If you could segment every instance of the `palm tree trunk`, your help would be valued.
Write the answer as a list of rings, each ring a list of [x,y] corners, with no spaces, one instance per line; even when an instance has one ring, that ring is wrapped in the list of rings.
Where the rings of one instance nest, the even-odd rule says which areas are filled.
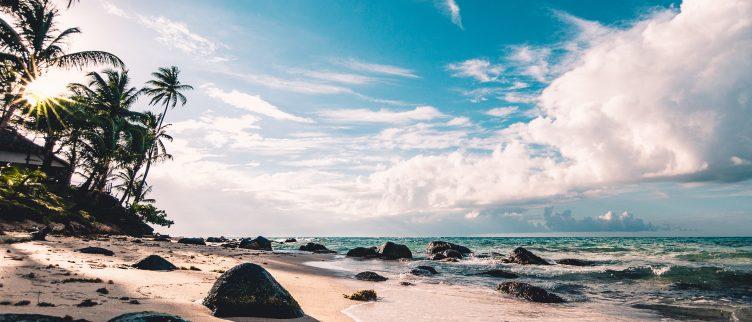
[[[150,149],[148,154],[147,163],[143,177],[137,190],[134,196],[136,203],[140,201],[139,198],[140,198],[147,179],[156,147],[156,138],[155,141]],[[160,117],[157,128],[155,133],[160,133],[164,119],[166,118],[166,114],[170,103],[166,101],[164,110]]]
[[[56,143],[57,138],[55,137],[51,133],[47,133],[45,140],[44,148],[43,153],[44,151],[42,166],[42,171],[49,175],[51,174],[52,162],[53,162],[54,154],[53,150]]]

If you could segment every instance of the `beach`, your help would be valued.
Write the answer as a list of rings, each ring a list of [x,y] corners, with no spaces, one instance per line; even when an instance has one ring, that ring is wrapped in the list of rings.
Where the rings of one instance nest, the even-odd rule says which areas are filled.
[[[425,239],[400,239],[413,246],[416,258],[408,260],[357,259],[343,257],[347,244],[336,243],[377,243],[382,239],[311,238],[292,243],[274,243],[274,252],[221,247],[219,243],[196,245],[121,236],[104,236],[89,238],[50,236],[47,240],[0,245],[4,257],[0,269],[0,300],[12,303],[0,308],[7,313],[35,313],[103,321],[127,312],[152,311],[174,314],[192,321],[220,321],[201,303],[221,273],[241,263],[254,263],[262,266],[294,297],[306,315],[299,321],[443,321],[554,320],[560,321],[645,320],[680,320],[688,318],[722,320],[744,320],[749,311],[721,300],[714,302],[706,290],[698,306],[690,307],[676,296],[674,306],[654,306],[649,309],[634,307],[635,303],[651,304],[650,298],[636,293],[619,297],[612,295],[644,288],[643,280],[651,285],[667,285],[664,279],[671,278],[670,268],[656,268],[656,277],[637,276],[631,262],[623,269],[606,258],[623,258],[618,252],[634,246],[622,241],[619,247],[582,247],[595,243],[588,239],[567,242],[566,247],[579,247],[590,254],[600,253],[601,266],[580,267],[503,264],[497,259],[487,259],[481,251],[459,261],[431,261],[417,251]],[[488,267],[501,267],[521,275],[520,280],[541,286],[563,296],[568,302],[559,304],[534,303],[500,293],[494,286],[507,280],[480,276],[472,273]],[[181,269],[167,272],[135,269],[129,265],[152,254],[160,255]],[[310,240],[329,243],[338,254],[316,254],[297,250],[298,246]],[[375,290],[379,298],[374,302],[360,302],[347,299],[342,295],[365,289]],[[382,282],[359,281],[352,277],[360,271],[374,271],[389,279]],[[409,273],[417,265],[430,265],[441,272],[433,276],[419,276]],[[740,256],[746,268],[749,239],[725,241],[739,244],[738,253],[723,252]],[[114,256],[79,253],[77,249],[90,246],[101,247],[114,251]],[[490,239],[498,244],[492,249],[505,249],[498,242],[510,245],[530,243],[527,239]],[[608,287],[602,289],[583,278],[573,279],[575,275],[591,275]],[[488,243],[489,239],[452,239],[475,245]],[[551,247],[559,240],[536,239],[532,241]],[[746,289],[748,285],[743,274],[735,283]],[[537,249],[550,258],[562,252]],[[88,298],[97,304],[89,307],[77,307]],[[258,318],[228,318],[237,321],[264,321]],[[88,282],[79,281],[64,283],[65,279],[101,279]],[[742,294],[738,299],[742,306],[750,300]],[[11,305],[24,300],[31,301],[25,306]],[[54,307],[37,306],[40,302],[52,303]],[[633,243],[644,244],[653,241],[636,239]],[[99,288],[107,288],[107,294],[97,293]],[[704,267],[710,262],[706,261],[699,266]],[[734,296],[726,290],[726,296]]]

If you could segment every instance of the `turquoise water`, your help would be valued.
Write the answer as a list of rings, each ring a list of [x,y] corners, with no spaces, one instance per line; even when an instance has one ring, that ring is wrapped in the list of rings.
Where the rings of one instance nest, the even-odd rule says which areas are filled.
[[[295,244],[275,244],[275,248],[294,250],[301,244],[310,241],[320,243],[341,254],[352,248],[360,246],[376,246],[388,240],[407,245],[411,250],[415,259],[406,263],[377,260],[358,260],[337,256],[336,264],[352,271],[372,270],[392,275],[405,275],[409,268],[420,265],[433,265],[441,274],[431,277],[416,277],[420,282],[493,288],[504,280],[474,275],[482,270],[497,268],[516,272],[522,277],[516,280],[540,286],[557,293],[574,303],[598,302],[634,308],[649,305],[655,311],[657,305],[673,318],[689,318],[715,314],[713,310],[732,312],[741,310],[747,313],[752,305],[752,238],[626,238],[604,237],[578,238],[364,238],[327,237],[323,238],[299,238]],[[583,267],[559,265],[541,266],[502,263],[501,259],[519,245],[550,261],[566,258],[575,258],[596,261],[596,265]],[[472,256],[455,263],[426,260],[426,245],[433,240],[443,240],[466,246],[473,250],[475,255],[484,254],[490,256],[483,258]],[[676,312],[665,307],[693,308],[697,311]]]

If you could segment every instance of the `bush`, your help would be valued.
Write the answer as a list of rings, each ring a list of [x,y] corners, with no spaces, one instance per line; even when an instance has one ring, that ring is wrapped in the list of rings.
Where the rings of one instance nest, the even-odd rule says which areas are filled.
[[[130,209],[133,213],[137,215],[145,222],[155,224],[157,225],[170,227],[174,222],[168,219],[165,211],[157,208],[151,204],[133,204]]]

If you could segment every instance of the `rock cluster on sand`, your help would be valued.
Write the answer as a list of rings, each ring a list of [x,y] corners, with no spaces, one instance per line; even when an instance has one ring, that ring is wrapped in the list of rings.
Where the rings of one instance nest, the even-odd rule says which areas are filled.
[[[181,238],[176,242],[184,244],[197,245],[206,245],[205,240],[202,238]]]
[[[552,265],[545,260],[522,247],[518,247],[512,251],[512,252],[506,260],[506,262],[521,264],[526,265]]]
[[[405,245],[389,242],[387,242],[378,247],[357,247],[348,251],[346,255],[347,257],[366,258],[378,258],[390,260],[401,259],[408,259],[412,258],[412,254],[409,248]]]
[[[14,314],[0,314],[0,322],[83,322],[88,320],[79,319],[75,320],[68,316],[64,317],[51,316],[47,315],[37,314]]]
[[[96,254],[108,256],[113,256],[114,252],[110,250],[104,248],[98,247],[87,247],[76,250],[79,252],[89,254]]]
[[[272,251],[272,246],[271,241],[261,236],[259,236],[253,239],[249,238],[245,238],[241,239],[238,247],[240,248],[256,250],[261,250]]]
[[[365,271],[355,275],[355,278],[359,280],[366,281],[370,281],[377,282],[386,281],[388,278],[371,271]]]
[[[357,301],[376,301],[377,299],[377,295],[375,291],[373,290],[361,290],[349,295],[344,294],[345,298]]]
[[[188,322],[188,321],[178,316],[172,315],[171,314],[148,311],[141,312],[128,313],[120,315],[108,320],[108,322]]]
[[[227,242],[229,240],[223,236],[219,236],[221,237],[208,237],[206,240],[206,242],[219,243]]]
[[[501,278],[517,278],[520,276],[516,274],[515,273],[499,269],[492,269],[480,273],[477,275],[482,275]]]
[[[438,274],[438,271],[434,268],[430,266],[420,265],[422,266],[418,266],[410,271],[411,274],[418,276],[429,276],[433,275]]]
[[[310,242],[308,243],[300,246],[299,249],[301,251],[308,251],[316,253],[337,253],[334,251],[330,250],[326,247],[323,245],[315,243]]]
[[[217,317],[257,317],[286,319],[303,317],[304,313],[297,302],[265,269],[258,265],[250,263],[245,263],[234,267],[221,275],[214,284],[208,295],[202,303],[212,310],[212,314]]]
[[[557,295],[549,292],[542,288],[525,283],[517,282],[507,282],[500,284],[497,288],[497,290],[514,296],[523,299],[534,302],[543,303],[563,303],[566,301]]]
[[[165,271],[170,271],[178,269],[177,267],[168,261],[161,257],[157,255],[149,255],[149,256],[134,264],[133,263],[133,267],[144,270]]]
[[[45,226],[42,228],[40,228],[30,233],[31,239],[31,240],[36,241],[44,241],[46,240],[46,236],[51,232],[52,232],[52,228],[49,226]]]

